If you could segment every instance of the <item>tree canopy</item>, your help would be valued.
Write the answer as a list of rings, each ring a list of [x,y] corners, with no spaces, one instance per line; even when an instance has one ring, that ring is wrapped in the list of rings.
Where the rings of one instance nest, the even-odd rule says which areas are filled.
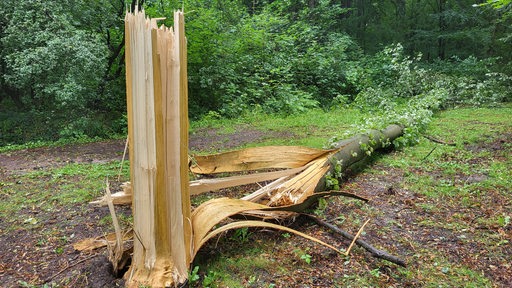
[[[391,0],[379,1],[357,0],[215,0],[163,1],[147,0],[138,2],[151,17],[169,17],[161,23],[172,25],[172,10],[184,7],[186,14],[186,31],[188,42],[190,116],[198,118],[206,114],[233,117],[254,111],[291,114],[318,107],[325,109],[363,99],[371,91],[382,91],[383,99],[406,92],[389,92],[398,79],[405,81],[407,75],[423,73],[433,81],[422,87],[402,88],[416,95],[428,87],[442,86],[452,103],[474,98],[477,80],[485,84],[489,91],[481,91],[478,102],[511,100],[503,86],[512,73],[511,32],[512,22],[510,1]],[[46,140],[74,137],[108,137],[125,132],[124,25],[123,20],[126,9],[133,9],[138,1],[24,0],[20,1],[1,1],[0,7],[0,145],[40,139]]]

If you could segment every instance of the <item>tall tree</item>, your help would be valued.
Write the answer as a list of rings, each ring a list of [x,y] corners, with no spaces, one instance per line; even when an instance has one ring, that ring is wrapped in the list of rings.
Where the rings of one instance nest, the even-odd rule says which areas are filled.
[[[32,109],[64,109],[84,107],[87,102],[87,97],[96,93],[104,67],[104,56],[106,52],[97,35],[76,28],[71,24],[73,20],[59,1],[14,1],[12,11],[8,16],[1,40],[2,46],[2,58],[5,63],[3,74],[3,80],[8,89],[19,91],[20,95],[20,101]]]

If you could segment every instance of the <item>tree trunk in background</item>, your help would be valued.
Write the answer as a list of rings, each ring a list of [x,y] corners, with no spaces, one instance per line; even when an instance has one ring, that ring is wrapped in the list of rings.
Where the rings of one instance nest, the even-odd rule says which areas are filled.
[[[438,22],[439,27],[438,44],[438,57],[442,60],[444,60],[446,55],[446,41],[444,33],[445,33],[447,28],[446,25],[445,17],[444,13],[446,8],[446,0],[438,0],[438,13],[439,17]]]

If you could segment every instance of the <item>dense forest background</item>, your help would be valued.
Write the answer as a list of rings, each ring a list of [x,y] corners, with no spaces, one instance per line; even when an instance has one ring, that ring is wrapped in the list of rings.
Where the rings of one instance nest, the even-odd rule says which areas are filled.
[[[173,10],[184,7],[188,42],[190,114],[192,118],[211,117],[238,117],[247,113],[265,113],[294,114],[309,109],[332,109],[349,106],[391,114],[397,103],[414,103],[431,110],[463,105],[490,105],[511,100],[512,52],[512,1],[424,0],[230,0],[148,1],[138,0],[151,17],[168,17],[164,24],[171,27]],[[134,9],[137,2],[121,0],[32,0],[10,1],[0,1],[0,146],[30,141],[85,138],[107,138],[126,133],[124,59],[124,16],[126,9]]]

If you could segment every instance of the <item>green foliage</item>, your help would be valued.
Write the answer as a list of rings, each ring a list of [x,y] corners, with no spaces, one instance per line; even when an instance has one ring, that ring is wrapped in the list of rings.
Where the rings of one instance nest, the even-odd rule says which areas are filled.
[[[276,9],[271,5],[252,15],[248,14],[244,7],[234,4],[229,7],[224,7],[224,12],[239,16],[239,21],[230,23],[229,29],[220,26],[212,7],[200,7],[202,14],[197,16],[192,15],[188,22],[190,37],[190,58],[203,54],[201,58],[191,59],[190,67],[191,93],[197,96],[191,98],[191,109],[217,110],[224,116],[235,117],[249,110],[259,109],[271,113],[294,114],[316,106],[330,104],[335,96],[350,90],[343,72],[344,61],[357,51],[357,46],[349,37],[342,33],[325,32],[304,21],[289,21],[280,14],[284,8]],[[196,35],[192,29],[200,29]],[[205,51],[209,58],[204,58]],[[200,25],[195,22],[200,21]]]
[[[311,260],[312,256],[306,253],[307,254],[302,254],[301,257],[302,261],[303,260],[308,264],[312,263],[311,262]]]
[[[380,269],[379,268],[375,268],[377,269],[370,270],[370,274],[374,277],[379,278],[381,275]]]
[[[107,137],[122,132],[123,128],[117,125],[125,106],[124,88],[125,82],[122,76],[122,47],[123,30],[119,29],[123,24],[117,13],[125,14],[123,4],[100,1],[55,1],[25,0],[10,3],[3,1],[0,5],[1,24],[0,35],[0,123],[5,129],[0,138],[0,145],[37,140],[55,140],[61,137]],[[4,113],[13,117],[4,117]]]
[[[99,36],[74,28],[68,11],[64,11],[64,7],[57,2],[29,1],[18,1],[14,6],[1,40],[2,44],[2,55],[5,61],[5,69],[3,77],[7,85],[21,92],[23,96],[21,100],[24,104],[39,110],[65,110],[85,108],[87,101],[87,95],[94,94],[101,80],[102,73],[105,68],[104,61],[105,49],[100,43]]]
[[[472,57],[447,64],[441,69],[436,65],[426,65],[421,62],[421,53],[414,58],[406,56],[402,45],[398,44],[387,47],[375,56],[364,59],[365,65],[356,68],[349,72],[356,86],[360,91],[350,105],[371,113],[372,117],[366,117],[362,123],[357,123],[353,130],[346,131],[343,137],[364,132],[369,129],[381,129],[390,124],[402,124],[405,128],[403,136],[394,141],[395,146],[402,146],[418,143],[422,133],[427,127],[436,111],[459,105],[494,105],[512,100],[512,93],[508,87],[512,79],[504,73],[490,73],[491,59],[484,61]]]
[[[307,265],[311,264],[312,256],[306,252],[310,249],[308,248],[304,249],[306,250],[299,249],[295,249],[293,252],[298,255],[299,255],[301,260],[303,260]]]
[[[199,281],[200,277],[198,271],[199,273],[199,266],[194,266],[194,267],[189,273],[188,279],[190,283],[190,284],[194,285],[195,283]]]
[[[485,3],[477,4],[472,5],[475,7],[480,6],[490,5],[495,8],[504,8],[512,2],[511,0],[487,0]]]
[[[333,164],[334,168],[332,172],[330,171],[325,175],[326,185],[326,189],[331,190],[339,190],[340,188],[340,182],[342,181],[342,177],[343,175],[341,170],[342,168],[341,164],[341,160]]]
[[[474,1],[343,1],[241,1],[237,0],[173,1],[140,1],[150,17],[167,17],[162,23],[168,26],[173,24],[172,11],[184,7],[186,14],[186,28],[188,47],[189,96],[190,115],[195,120],[207,114],[232,118],[253,113],[297,115],[316,108],[333,109],[340,107],[370,111],[376,116],[357,127],[367,129],[393,122],[423,126],[436,110],[463,105],[491,105],[512,100],[508,84],[512,74],[512,57],[510,53],[511,17],[509,1],[487,1],[488,5],[473,8]],[[12,2],[0,1],[0,139],[0,146],[37,140],[52,141],[58,139],[107,138],[126,132],[123,17],[127,3],[134,9],[137,1],[56,1],[25,0]],[[410,127],[417,132],[423,128]]]
[[[217,281],[218,281],[220,277],[219,276],[215,271],[209,271],[208,274],[205,275],[203,280],[202,283],[203,287],[218,287]]]
[[[327,209],[328,205],[328,203],[326,199],[324,198],[320,198],[318,201],[318,202],[317,206],[313,212],[314,214],[319,215],[323,215],[325,210]]]
[[[236,229],[234,235],[230,238],[237,241],[241,244],[246,243],[249,239],[250,234],[249,229],[248,227],[244,227],[242,228]]]
[[[50,288],[49,284],[45,284],[41,286],[33,285],[25,281],[19,280],[18,283],[20,286],[20,287],[27,288]]]

